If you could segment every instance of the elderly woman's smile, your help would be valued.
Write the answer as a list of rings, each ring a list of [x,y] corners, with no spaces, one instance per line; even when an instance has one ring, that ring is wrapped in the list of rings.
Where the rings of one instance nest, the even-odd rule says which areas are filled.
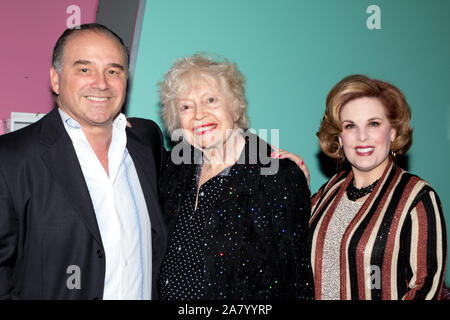
[[[206,124],[202,124],[194,127],[194,134],[199,135],[203,135],[206,133],[208,133],[215,129],[218,125],[217,123],[208,123]]]

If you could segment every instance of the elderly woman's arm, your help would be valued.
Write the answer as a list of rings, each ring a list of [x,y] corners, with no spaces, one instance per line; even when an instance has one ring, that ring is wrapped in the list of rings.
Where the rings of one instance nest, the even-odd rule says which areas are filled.
[[[313,281],[310,260],[310,249],[308,243],[308,226],[311,207],[310,200],[310,192],[303,172],[295,165],[289,161],[285,160],[280,160],[280,171],[276,176],[274,191],[269,207],[272,220],[272,232],[273,236],[274,250],[278,254],[274,258],[279,260],[279,271],[280,275],[279,284],[279,291],[281,295],[289,299],[313,299]],[[281,161],[285,161],[286,165],[282,165]]]

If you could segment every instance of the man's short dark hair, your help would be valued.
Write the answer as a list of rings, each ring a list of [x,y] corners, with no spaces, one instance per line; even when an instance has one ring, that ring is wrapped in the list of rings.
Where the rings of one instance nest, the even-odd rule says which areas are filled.
[[[76,28],[66,29],[63,33],[58,39],[54,47],[52,57],[52,65],[57,71],[59,73],[61,72],[62,68],[64,48],[67,40],[70,36],[87,31],[100,32],[110,36],[115,39],[119,42],[123,49],[124,54],[126,63],[126,68],[128,72],[129,64],[129,56],[128,49],[125,45],[122,39],[116,33],[105,26],[97,23],[92,23],[88,24],[83,24]]]

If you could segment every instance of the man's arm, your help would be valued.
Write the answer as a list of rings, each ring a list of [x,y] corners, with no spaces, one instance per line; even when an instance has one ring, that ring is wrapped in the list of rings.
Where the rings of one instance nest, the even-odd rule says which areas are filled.
[[[8,181],[0,170],[0,299],[10,299],[14,288],[13,271],[17,256],[17,248],[18,226],[19,224],[13,207],[12,200],[8,186]]]

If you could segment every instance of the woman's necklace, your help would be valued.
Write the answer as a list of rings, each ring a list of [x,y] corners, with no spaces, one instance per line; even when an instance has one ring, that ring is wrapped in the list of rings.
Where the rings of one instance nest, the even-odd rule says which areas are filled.
[[[352,180],[349,184],[346,190],[347,196],[349,200],[354,201],[361,198],[370,193],[371,193],[379,180],[380,179],[378,179],[368,186],[363,188],[359,189],[354,186],[354,179],[352,179]]]

